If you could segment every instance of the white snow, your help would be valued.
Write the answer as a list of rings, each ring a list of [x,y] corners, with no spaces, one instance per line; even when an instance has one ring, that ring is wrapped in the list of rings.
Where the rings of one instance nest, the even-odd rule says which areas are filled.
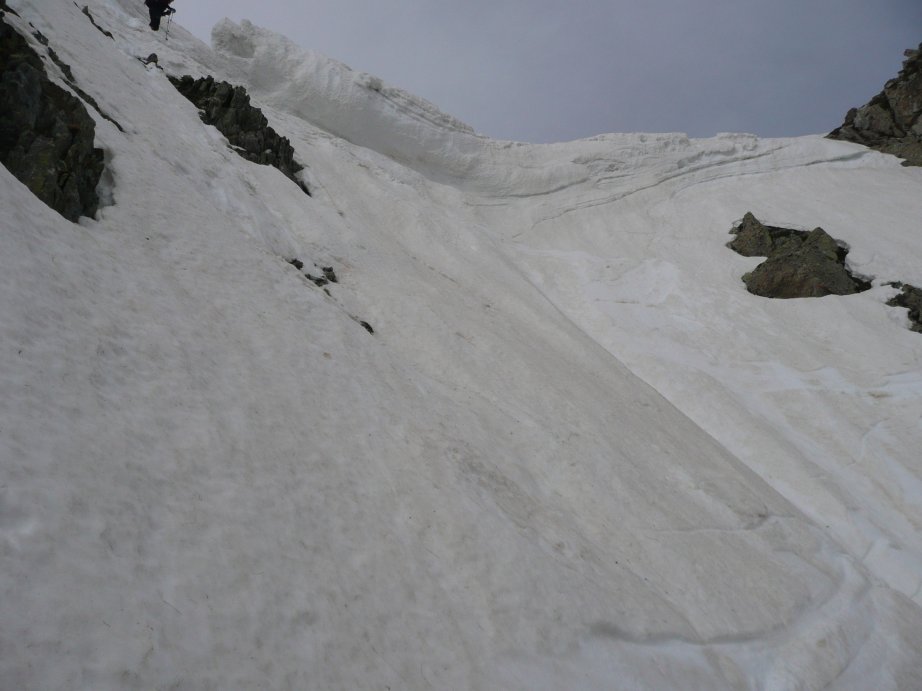
[[[680,134],[622,134],[542,146],[488,140],[434,106],[250,24],[218,23],[210,50],[174,22],[169,39],[147,30],[142,2],[89,0],[90,11],[112,41],[66,0],[8,0],[21,17],[5,18],[27,35],[32,22],[124,133],[91,111],[110,174],[111,205],[75,226],[47,208],[5,170],[0,176],[0,688],[184,689],[922,689],[922,336],[908,331],[905,311],[885,306],[894,279],[922,285],[922,171],[857,146],[813,137],[771,141],[734,133],[697,141]],[[850,266],[875,280],[875,289],[856,296],[774,302],[748,294],[739,277],[758,263],[726,249],[729,228],[747,211],[772,224],[822,228],[851,245]],[[275,129],[292,140],[313,198],[276,171],[239,158],[157,69],[137,61],[155,51],[168,74],[210,75],[246,86]],[[324,293],[284,260],[298,257],[312,273],[332,265],[341,281]]]

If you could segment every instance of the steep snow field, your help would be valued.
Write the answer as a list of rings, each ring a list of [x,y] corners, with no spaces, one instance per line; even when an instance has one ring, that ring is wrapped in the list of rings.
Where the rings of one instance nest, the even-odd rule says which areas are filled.
[[[219,22],[210,49],[174,23],[169,40],[149,30],[140,0],[90,0],[89,9],[110,40],[69,0],[12,0],[6,20],[31,38],[32,23],[124,134],[92,111],[107,168],[99,217],[71,225],[0,167],[0,689],[920,689],[922,678],[922,336],[908,331],[906,311],[885,306],[893,279],[922,285],[922,170],[854,145],[812,137],[772,141],[739,134],[694,141],[680,134],[612,135],[539,147],[486,139],[430,104],[246,23]],[[748,211],[773,224],[824,229],[849,244],[852,269],[875,280],[875,289],[856,296],[774,302],[748,294],[739,277],[759,263],[726,249],[730,228]],[[221,78],[245,86],[274,128],[292,141],[312,198],[276,170],[244,161],[169,83],[164,73]],[[319,289],[285,260],[296,258],[311,272],[332,265],[341,282]],[[136,60],[156,51],[165,72]]]

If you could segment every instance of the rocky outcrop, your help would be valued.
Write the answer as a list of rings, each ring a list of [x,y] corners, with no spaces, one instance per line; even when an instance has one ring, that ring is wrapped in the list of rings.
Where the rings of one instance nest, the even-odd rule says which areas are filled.
[[[906,285],[899,283],[894,283],[893,286],[903,291],[886,303],[891,306],[908,308],[911,330],[922,333],[922,289],[911,285]]]
[[[0,19],[0,161],[41,200],[69,220],[75,221],[82,215],[93,217],[100,203],[95,189],[103,172],[103,150],[94,147],[95,124],[80,100],[49,80],[40,57],[20,34]]]
[[[871,288],[870,284],[852,275],[845,264],[848,249],[819,227],[809,232],[764,225],[748,212],[740,225],[732,231],[737,236],[727,246],[745,256],[765,256],[769,258],[751,272],[744,275],[743,280],[750,292],[764,297],[784,298],[821,297],[829,294],[844,295],[860,292]]]
[[[791,241],[798,247],[806,233],[801,231],[765,225],[758,221],[751,212],[747,212],[739,226],[731,231],[736,237],[727,245],[739,254],[749,257],[758,256],[768,257],[781,250]]]
[[[304,168],[294,160],[294,151],[288,139],[280,135],[268,125],[268,121],[259,109],[251,105],[249,96],[243,87],[234,86],[227,82],[217,82],[210,76],[198,80],[187,75],[180,78],[169,77],[171,81],[180,92],[201,110],[201,119],[207,124],[215,126],[241,156],[255,163],[274,166],[309,194],[308,187],[295,175]]]
[[[88,6],[83,6],[82,13],[89,18],[89,20],[96,29],[101,33],[110,39],[114,40],[114,37],[111,32],[108,31],[96,23],[95,19],[91,14]]]
[[[886,153],[890,153],[904,159],[904,165],[922,165],[922,43],[918,49],[905,51],[906,59],[898,76],[887,82],[882,92],[861,108],[852,108],[846,116],[844,124],[829,134],[830,138],[855,142]]]

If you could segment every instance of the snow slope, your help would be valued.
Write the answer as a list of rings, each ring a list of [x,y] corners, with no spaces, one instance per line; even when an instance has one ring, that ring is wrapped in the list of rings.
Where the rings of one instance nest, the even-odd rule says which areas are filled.
[[[890,279],[921,283],[922,172],[857,146],[820,139],[760,140],[750,136],[614,135],[546,147],[491,141],[418,99],[249,24],[218,23],[212,51],[174,23],[169,42],[148,30],[140,1],[94,0],[88,6],[107,39],[67,0],[9,0],[19,30],[36,27],[125,134],[92,112],[110,172],[98,218],[67,223],[0,169],[0,689],[427,689],[922,689],[922,458],[922,338],[905,328],[905,311],[886,307]],[[725,249],[728,230],[748,209],[768,223],[823,228],[850,244],[853,269],[876,277],[878,287],[859,296],[773,302],[747,294],[739,277],[758,262]],[[309,198],[279,172],[240,159],[159,72],[135,59],[152,51],[169,74],[210,75],[245,85],[274,128],[292,140],[314,196]],[[287,262],[333,266],[341,281],[323,292]]]

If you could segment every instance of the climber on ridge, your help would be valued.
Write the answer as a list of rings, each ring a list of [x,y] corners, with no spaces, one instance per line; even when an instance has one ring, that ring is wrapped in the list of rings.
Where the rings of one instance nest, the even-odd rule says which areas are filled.
[[[145,5],[149,8],[150,20],[150,28],[155,31],[159,30],[161,17],[175,13],[176,10],[169,6],[174,0],[145,0]]]

